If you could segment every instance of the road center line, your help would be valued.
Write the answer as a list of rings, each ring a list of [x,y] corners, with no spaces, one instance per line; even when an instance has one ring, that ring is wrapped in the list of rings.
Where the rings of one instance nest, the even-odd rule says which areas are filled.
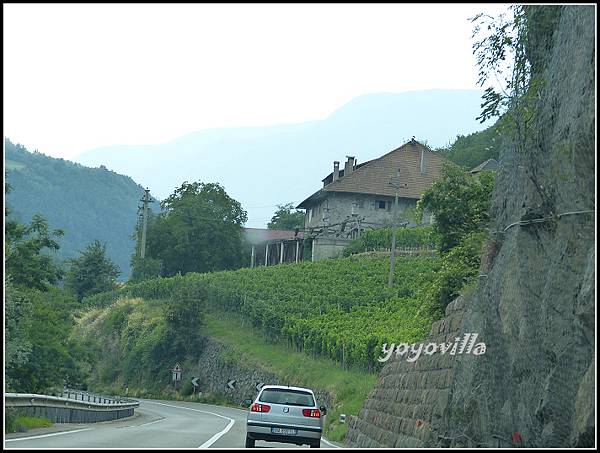
[[[86,429],[82,429],[60,432],[47,434],[34,436],[24,437],[12,439],[5,439],[5,442],[11,442],[28,440],[48,437],[75,433],[85,431],[91,430],[94,428],[84,428]]]
[[[235,421],[234,419],[211,412],[197,409],[190,408],[183,406],[178,406],[161,403],[147,401],[143,401],[150,404],[154,404],[161,405],[169,407],[188,410],[213,415],[224,419],[229,420],[229,422],[226,428],[212,436],[211,438],[197,448],[208,448],[230,430],[233,425],[234,425]]]

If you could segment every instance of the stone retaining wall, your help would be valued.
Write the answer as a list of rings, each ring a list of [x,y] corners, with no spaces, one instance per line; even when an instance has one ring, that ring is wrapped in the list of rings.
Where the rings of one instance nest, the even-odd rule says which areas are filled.
[[[452,362],[459,356],[436,353],[432,355],[421,355],[415,362],[408,362],[405,357],[397,357],[393,354],[381,372],[379,382],[366,401],[358,416],[351,418],[346,440],[350,445],[375,448],[390,447],[424,447],[436,444],[438,439],[432,427],[439,423],[443,413],[447,410],[450,397],[450,387],[453,376]],[[462,297],[447,305],[445,318],[433,324],[429,335],[424,344],[431,342],[442,343],[454,342],[461,328],[466,300]]]

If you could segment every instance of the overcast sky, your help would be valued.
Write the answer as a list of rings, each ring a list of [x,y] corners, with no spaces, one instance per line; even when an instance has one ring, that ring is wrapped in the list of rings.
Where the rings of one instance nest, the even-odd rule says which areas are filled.
[[[476,89],[477,71],[471,47],[472,24],[467,19],[480,11],[495,15],[507,9],[505,4],[408,5],[396,4],[331,4],[327,5],[207,4],[3,4],[4,60],[4,132],[12,141],[51,156],[69,158],[93,148],[119,144],[159,144],[194,131],[212,127],[257,126],[322,119],[351,99],[363,94],[431,89]]]

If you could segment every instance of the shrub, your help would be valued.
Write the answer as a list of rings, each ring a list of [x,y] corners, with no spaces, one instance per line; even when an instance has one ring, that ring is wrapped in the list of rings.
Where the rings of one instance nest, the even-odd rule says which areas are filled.
[[[381,229],[364,231],[360,238],[354,240],[348,245],[344,251],[344,256],[348,256],[354,254],[368,251],[387,250],[391,249],[392,231],[391,227]],[[396,248],[411,247],[425,247],[433,249],[438,249],[440,238],[432,226],[424,226],[426,227],[406,228],[398,228],[396,231]]]

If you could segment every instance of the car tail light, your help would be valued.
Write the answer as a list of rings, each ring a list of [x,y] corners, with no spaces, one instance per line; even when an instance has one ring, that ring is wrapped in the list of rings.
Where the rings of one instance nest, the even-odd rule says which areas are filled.
[[[319,409],[303,409],[302,412],[304,417],[320,418],[321,415]]]
[[[257,412],[266,413],[270,411],[270,406],[265,404],[260,404],[256,403],[251,406],[251,412]]]

